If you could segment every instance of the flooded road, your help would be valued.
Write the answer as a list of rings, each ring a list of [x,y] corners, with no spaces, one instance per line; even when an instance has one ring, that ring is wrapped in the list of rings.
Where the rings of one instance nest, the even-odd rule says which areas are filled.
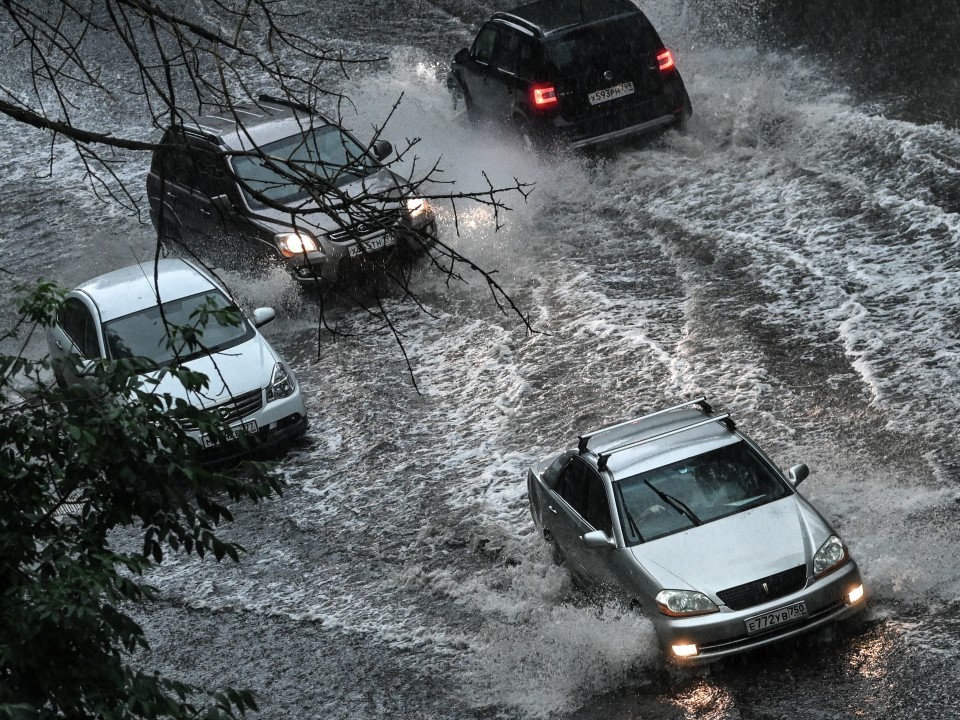
[[[385,138],[422,137],[417,153],[465,190],[483,188],[481,171],[507,185],[514,177],[537,184],[528,202],[519,201],[500,232],[485,208],[461,208],[459,237],[449,208],[438,209],[444,240],[489,269],[528,313],[536,334],[497,310],[481,280],[451,286],[425,270],[416,281],[433,319],[397,299],[388,304],[413,364],[417,393],[393,338],[366,315],[345,306],[335,311],[353,337],[317,336],[317,302],[281,273],[226,276],[246,304],[276,306],[281,314],[266,333],[298,371],[312,416],[309,440],[281,461],[285,495],[261,506],[236,508],[237,521],[226,533],[251,551],[238,566],[173,556],[150,576],[162,599],[140,613],[160,671],[201,684],[246,686],[257,692],[264,718],[894,718],[944,718],[960,712],[960,443],[954,419],[960,416],[960,132],[900,118],[826,77],[808,56],[704,39],[688,3],[641,4],[676,54],[696,111],[686,135],[673,132],[604,157],[532,156],[512,136],[453,117],[442,80],[450,55],[471,40],[478,21],[506,3],[446,1],[375,4],[310,3],[317,32],[346,48],[389,58],[341,83],[360,109],[344,118],[363,140],[403,94]],[[585,601],[536,538],[525,500],[524,469],[583,430],[703,393],[770,452],[781,468],[806,461],[813,472],[799,489],[824,511],[856,556],[872,596],[863,627],[849,635],[829,632],[690,674],[665,670],[650,625],[640,616]],[[151,228],[79,187],[81,169],[66,156],[44,180],[45,139],[3,126],[0,167],[13,191],[0,198],[0,265],[69,285],[150,254]],[[123,176],[138,184],[148,163],[142,158],[122,166]],[[128,112],[128,134],[138,133],[136,114]]]

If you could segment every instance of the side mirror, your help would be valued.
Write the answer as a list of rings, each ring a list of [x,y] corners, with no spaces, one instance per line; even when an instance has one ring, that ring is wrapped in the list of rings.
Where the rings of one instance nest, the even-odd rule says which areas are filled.
[[[582,535],[581,539],[585,547],[590,549],[613,548],[616,546],[614,541],[610,538],[602,530],[596,530]]]
[[[799,464],[791,467],[788,471],[788,478],[792,485],[795,487],[801,483],[809,474],[809,469],[807,465],[803,464]]]
[[[454,61],[458,63],[464,63],[468,60],[469,56],[469,51],[467,48],[463,48],[458,51],[454,57]]]
[[[259,328],[273,320],[276,316],[274,309],[269,307],[262,307],[254,310],[253,313],[253,317],[254,325]]]
[[[393,152],[393,146],[388,140],[379,140],[373,144],[372,152],[375,158],[379,160],[382,160],[388,156]]]

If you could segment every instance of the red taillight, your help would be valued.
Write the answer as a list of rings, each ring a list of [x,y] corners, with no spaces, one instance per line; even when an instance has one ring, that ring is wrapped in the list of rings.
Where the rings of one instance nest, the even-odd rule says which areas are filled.
[[[531,89],[531,94],[533,105],[538,108],[544,109],[556,105],[558,101],[555,87],[551,84],[543,84],[541,85],[534,85]]]
[[[674,68],[675,66],[675,61],[672,52],[668,49],[664,49],[656,55],[660,71],[665,72]]]

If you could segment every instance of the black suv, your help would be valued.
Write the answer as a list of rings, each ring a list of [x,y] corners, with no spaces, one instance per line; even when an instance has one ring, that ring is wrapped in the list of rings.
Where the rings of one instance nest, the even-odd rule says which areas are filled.
[[[297,280],[336,279],[345,266],[384,256],[397,248],[419,251],[437,239],[435,217],[426,199],[415,194],[409,182],[391,171],[380,162],[393,151],[389,142],[380,140],[368,148],[335,123],[297,103],[262,95],[257,102],[215,111],[172,126],[164,133],[148,174],[147,187],[153,224],[161,237],[190,246],[193,241],[206,240],[199,252],[231,266],[253,267],[264,258],[279,258]]]
[[[692,112],[690,100],[672,55],[644,14],[628,0],[538,0],[506,12],[497,12],[482,26],[471,48],[458,51],[446,80],[456,107],[461,98],[471,119],[487,118],[513,124],[519,132],[533,140],[561,139],[576,149],[608,143],[683,122]]]

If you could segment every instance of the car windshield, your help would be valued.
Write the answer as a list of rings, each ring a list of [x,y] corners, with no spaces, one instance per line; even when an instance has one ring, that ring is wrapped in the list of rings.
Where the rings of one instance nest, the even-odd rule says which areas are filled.
[[[545,43],[546,61],[562,75],[570,75],[589,70],[604,69],[611,63],[615,66],[644,63],[647,55],[660,49],[660,40],[652,27],[639,18],[634,17],[600,25],[588,26],[564,35],[556,40]]]
[[[739,442],[636,475],[615,484],[615,494],[625,539],[628,545],[649,541],[744,511],[782,498],[791,493],[788,486],[744,441]]]
[[[253,337],[254,330],[239,312],[219,312],[236,306],[219,291],[212,290],[204,293],[169,301],[163,304],[163,317],[159,307],[155,305],[106,323],[104,327],[105,338],[110,357],[115,359],[135,357],[146,358],[162,366],[170,364],[176,358],[182,361],[201,355],[221,351],[237,345]],[[200,335],[191,342],[189,337],[194,331]]]
[[[308,129],[305,133],[288,137],[261,147],[264,156],[235,156],[232,161],[235,174],[241,181],[244,193],[253,205],[264,206],[263,198],[279,204],[288,204],[309,197],[308,187],[320,185],[330,185],[339,187],[369,175],[377,169],[377,164],[358,143],[333,124]]]

